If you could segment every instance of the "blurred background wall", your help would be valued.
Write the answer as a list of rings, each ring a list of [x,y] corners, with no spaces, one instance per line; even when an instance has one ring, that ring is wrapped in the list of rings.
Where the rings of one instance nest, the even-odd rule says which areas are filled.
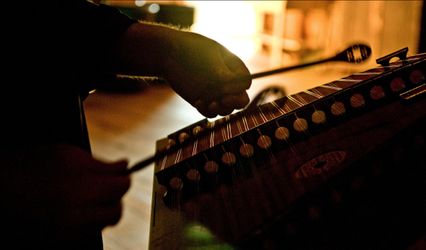
[[[329,0],[307,1],[293,0],[281,1],[151,1],[135,0],[131,1],[123,0],[97,0],[121,8],[124,12],[137,19],[160,22],[185,28],[208,36],[222,43],[244,60],[256,60],[265,67],[298,63],[333,52],[353,42],[364,42],[370,44],[373,50],[373,56],[378,57],[404,47],[409,47],[409,53],[414,54],[425,50],[425,30],[424,20],[425,12],[424,1],[420,0],[385,1],[333,1]]]

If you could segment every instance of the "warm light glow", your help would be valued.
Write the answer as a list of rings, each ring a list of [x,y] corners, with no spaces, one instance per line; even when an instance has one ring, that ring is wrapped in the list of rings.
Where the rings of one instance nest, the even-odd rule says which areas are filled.
[[[192,30],[198,33],[202,34],[215,40],[222,44],[234,53],[244,60],[252,56],[256,49],[255,36],[256,38],[256,14],[253,5],[250,1],[187,1],[187,5],[191,5],[196,8],[194,24]]]
[[[135,5],[138,7],[143,7],[141,6],[145,5],[146,1],[144,0],[135,0]]]
[[[148,11],[153,14],[154,14],[158,12],[159,12],[160,8],[159,4],[153,3],[155,4],[151,4],[148,8]]]

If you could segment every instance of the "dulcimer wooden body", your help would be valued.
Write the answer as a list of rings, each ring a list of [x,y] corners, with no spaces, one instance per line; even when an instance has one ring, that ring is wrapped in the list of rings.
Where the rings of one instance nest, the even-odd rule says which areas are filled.
[[[397,62],[385,62],[380,66],[259,106],[256,110],[242,111],[212,122],[204,120],[182,129],[157,142],[157,150],[169,150],[167,154],[156,162],[152,206],[150,236],[150,249],[402,249],[406,249],[425,235],[426,209],[426,53],[406,58],[403,54]]]

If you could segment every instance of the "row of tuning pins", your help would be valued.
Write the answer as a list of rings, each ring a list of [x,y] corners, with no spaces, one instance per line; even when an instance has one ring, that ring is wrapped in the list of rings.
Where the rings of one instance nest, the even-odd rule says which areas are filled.
[[[277,141],[288,142],[292,133],[303,133],[308,131],[310,124],[317,125],[325,124],[327,120],[326,112],[315,108],[310,117],[310,122],[304,118],[296,116],[292,124],[293,131],[286,127],[281,125],[276,122],[276,127],[273,135]],[[354,109],[359,109],[366,106],[366,95],[359,92],[355,92],[350,95],[348,104]],[[370,86],[368,93],[368,98],[374,101],[378,101],[386,97],[386,92],[383,86],[379,85]],[[389,81],[389,90],[394,93],[399,93],[407,87],[406,81],[401,77],[395,77]],[[271,148],[273,141],[270,136],[262,133],[258,128],[258,137],[256,141],[256,146],[261,149],[266,150]],[[342,116],[347,112],[347,108],[344,102],[340,101],[334,101],[329,108],[329,113],[336,117]],[[241,139],[241,144],[238,151],[241,157],[246,158],[253,157],[256,147],[249,143],[245,142]],[[216,124],[217,125],[227,121],[224,119],[218,123],[212,122],[206,122],[203,126],[199,124],[192,127],[192,136],[197,136],[206,129],[214,129]],[[227,166],[234,166],[237,162],[237,156],[232,152],[224,150],[220,159],[221,163]],[[409,75],[410,83],[414,84],[418,84],[425,81],[425,74],[420,70],[412,70]],[[219,169],[219,164],[214,160],[206,160],[203,167],[204,171],[211,174],[216,173]],[[201,175],[197,169],[191,169],[186,173],[186,178],[191,181],[199,181]],[[170,181],[170,187],[179,188],[183,182],[179,177],[173,177]],[[179,143],[183,143],[192,137],[186,132],[180,132],[178,136]],[[169,148],[177,143],[173,139],[169,139],[168,144]]]

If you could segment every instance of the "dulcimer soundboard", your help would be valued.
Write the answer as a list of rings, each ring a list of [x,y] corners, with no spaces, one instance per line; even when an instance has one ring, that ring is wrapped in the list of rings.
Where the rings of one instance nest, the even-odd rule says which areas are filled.
[[[426,53],[407,57],[407,48],[377,59],[378,67],[342,78],[335,81],[263,104],[252,110],[244,110],[214,121],[202,120],[157,141],[157,151],[168,152],[155,163],[150,235],[150,249],[405,249],[425,235],[426,207]]]

